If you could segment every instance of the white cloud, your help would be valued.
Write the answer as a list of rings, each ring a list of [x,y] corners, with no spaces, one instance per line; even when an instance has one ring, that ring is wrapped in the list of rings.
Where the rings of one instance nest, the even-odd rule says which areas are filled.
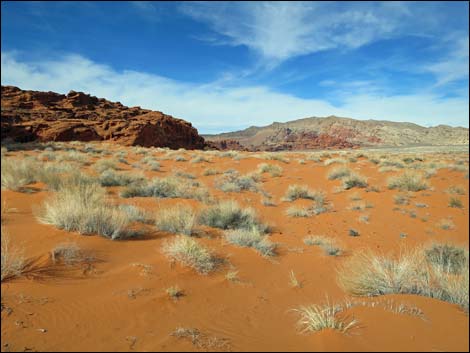
[[[186,14],[197,20],[207,23],[213,30],[223,36],[219,44],[244,45],[256,52],[264,60],[266,65],[272,67],[292,57],[334,48],[356,48],[393,33],[400,24],[400,20],[409,14],[405,4],[396,4],[392,5],[379,3],[372,4],[356,3],[352,6],[345,6],[328,2],[242,2],[232,3],[188,2],[181,5],[181,10]]]
[[[427,124],[435,125],[442,124],[468,126],[468,95],[454,98],[444,98],[431,94],[424,94],[393,96],[381,96],[376,93],[350,94],[342,97],[342,104],[336,106],[325,100],[300,98],[289,94],[276,92],[265,86],[226,86],[220,81],[199,85],[173,80],[161,76],[135,71],[117,71],[106,65],[102,65],[78,55],[68,55],[54,61],[22,62],[10,53],[1,53],[2,85],[16,85],[23,89],[50,90],[66,94],[70,90],[82,91],[130,106],[138,105],[144,108],[158,110],[189,121],[202,132],[220,132],[255,125],[266,125],[276,121],[282,122],[304,117],[337,115],[363,119],[373,119],[399,121],[411,121],[422,125]]]
[[[451,48],[449,52],[445,57],[445,58],[435,63],[429,65],[424,68],[425,71],[432,72],[437,78],[437,85],[439,86],[451,82],[467,78],[468,80],[469,72],[469,37],[468,34],[459,38],[453,38]]]

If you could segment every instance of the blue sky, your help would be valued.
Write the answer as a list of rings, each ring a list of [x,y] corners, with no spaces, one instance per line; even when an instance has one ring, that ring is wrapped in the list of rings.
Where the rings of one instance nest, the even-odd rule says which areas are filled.
[[[65,93],[70,90],[83,91],[128,105],[158,110],[189,121],[202,133],[222,132],[312,116],[336,115],[355,118],[414,122],[426,126],[442,124],[468,127],[469,111],[469,7],[468,2],[156,2],[9,2],[2,2],[2,28],[1,82],[25,89],[48,90]]]

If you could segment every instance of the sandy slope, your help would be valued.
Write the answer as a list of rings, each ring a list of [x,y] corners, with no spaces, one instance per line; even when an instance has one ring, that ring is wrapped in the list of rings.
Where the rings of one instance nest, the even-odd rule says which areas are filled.
[[[163,159],[160,172],[145,172],[148,177],[169,175],[175,167],[195,174],[199,181],[209,186],[212,194],[223,199],[234,198],[244,205],[255,207],[263,219],[275,227],[270,240],[279,243],[279,256],[269,259],[264,258],[251,249],[235,247],[224,242],[219,231],[211,230],[211,237],[204,237],[199,240],[229,261],[216,272],[205,277],[177,264],[172,265],[161,252],[162,243],[174,235],[156,231],[149,225],[147,235],[139,240],[113,241],[97,236],[82,236],[39,223],[34,216],[35,209],[51,194],[40,184],[31,185],[40,191],[33,193],[24,193],[2,190],[2,198],[13,211],[7,213],[4,227],[17,244],[23,244],[27,255],[45,257],[57,244],[72,240],[101,260],[91,267],[53,278],[35,279],[18,279],[2,284],[2,351],[93,350],[119,351],[238,350],[308,351],[337,350],[368,351],[380,350],[401,351],[427,350],[431,351],[468,350],[469,317],[455,305],[433,299],[409,295],[394,295],[354,300],[386,304],[351,308],[346,313],[359,321],[360,326],[351,330],[347,335],[328,330],[317,333],[301,334],[296,326],[297,314],[290,310],[302,305],[321,303],[327,295],[330,301],[341,301],[349,296],[337,285],[335,269],[352,254],[366,248],[387,252],[437,241],[469,246],[468,181],[461,172],[442,169],[429,179],[434,190],[416,193],[411,205],[401,207],[415,210],[418,216],[414,218],[394,210],[393,196],[398,192],[386,188],[386,177],[395,173],[378,173],[377,167],[363,158],[352,164],[352,168],[369,177],[369,184],[381,187],[378,193],[355,189],[335,193],[340,181],[327,181],[326,174],[330,168],[309,160],[302,166],[292,154],[290,164],[250,158],[235,161],[230,158],[212,157],[212,163],[194,164]],[[260,203],[261,195],[253,192],[225,193],[212,187],[215,176],[202,176],[203,170],[209,167],[223,171],[232,167],[243,173],[251,172],[262,162],[283,166],[284,171],[281,177],[263,176],[263,188],[272,194],[277,206],[268,208]],[[325,190],[334,211],[307,218],[288,218],[284,211],[292,205],[309,204],[303,199],[291,203],[279,201],[290,184],[308,184],[311,188]],[[138,205],[150,211],[177,203],[187,203],[200,210],[202,203],[192,200],[140,198],[120,199],[116,194],[119,188],[109,188],[117,202]],[[306,246],[303,241],[304,236],[322,234],[336,239],[346,251],[341,257],[327,256],[317,247]],[[463,210],[448,207],[448,194],[443,191],[452,185],[463,185],[465,190]],[[178,327],[196,328],[204,335],[194,342],[169,335]],[[384,308],[392,303],[418,307],[425,317],[394,313]],[[350,196],[358,192],[364,201],[372,203],[373,207],[361,212],[349,210]],[[176,302],[168,298],[165,289],[177,284],[186,294]],[[441,218],[451,217],[456,227],[451,230],[443,230],[435,225]],[[288,282],[291,269],[302,283],[302,288],[292,288]],[[237,269],[240,282],[229,282],[224,275],[231,269]],[[365,213],[371,217],[368,224],[358,222],[358,216]],[[361,237],[348,237],[349,228],[360,230]],[[131,164],[142,157],[129,152],[128,160]],[[152,270],[146,272],[135,263],[150,265]],[[413,207],[416,202],[427,203],[427,208]],[[401,238],[399,233],[407,233],[407,238]],[[123,169],[133,168],[122,164]]]

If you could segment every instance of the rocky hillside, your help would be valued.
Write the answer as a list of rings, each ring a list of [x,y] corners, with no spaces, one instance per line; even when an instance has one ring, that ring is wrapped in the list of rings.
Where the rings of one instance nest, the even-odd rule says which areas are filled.
[[[358,120],[331,116],[324,118],[316,117],[301,119],[285,123],[276,123],[263,127],[253,127],[240,131],[215,135],[204,135],[205,139],[213,143],[223,140],[237,142],[245,148],[252,150],[296,150],[324,148],[347,148],[363,146],[408,146],[431,145],[469,145],[469,128],[453,127],[443,125],[427,128],[411,123],[370,120]]]
[[[112,102],[80,92],[71,91],[66,95],[51,92],[27,91],[11,86],[2,86],[1,93],[1,138],[18,142],[37,141],[69,141],[73,140],[88,141],[108,140],[127,145],[132,145],[194,149],[199,149],[205,147],[205,142],[198,132],[190,123],[159,112],[134,107],[130,108],[123,105],[119,102]]]

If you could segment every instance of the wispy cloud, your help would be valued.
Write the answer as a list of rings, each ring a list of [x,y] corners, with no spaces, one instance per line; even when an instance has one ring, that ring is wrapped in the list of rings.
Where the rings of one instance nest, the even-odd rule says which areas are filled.
[[[208,24],[220,37],[221,43],[233,45],[243,45],[257,53],[266,66],[273,67],[284,61],[297,56],[335,48],[357,48],[378,39],[392,35],[397,29],[402,18],[410,14],[405,4],[397,3],[392,5],[384,3],[356,3],[352,6],[346,6],[329,2],[245,2],[229,3],[189,2],[181,5],[181,11],[194,19]],[[217,42],[211,36],[211,42]]]
[[[399,121],[411,121],[424,125],[432,125],[443,124],[468,126],[468,96],[446,98],[433,94],[419,94],[382,96],[378,93],[351,93],[342,97],[341,104],[333,104],[325,100],[300,98],[292,95],[274,91],[268,87],[259,85],[245,86],[225,86],[223,81],[209,82],[203,85],[197,85],[170,79],[149,73],[132,71],[117,71],[106,65],[99,64],[79,55],[68,55],[53,61],[22,62],[10,53],[2,53],[1,63],[2,75],[1,80],[2,84],[16,85],[23,89],[48,90],[65,93],[72,89],[86,92],[131,106],[137,105],[147,108],[161,111],[188,120],[203,132],[218,132],[236,129],[244,126],[269,124],[275,121],[287,121],[304,117],[336,115],[364,119],[373,119]],[[351,86],[360,86],[365,84],[360,82],[353,82]]]

